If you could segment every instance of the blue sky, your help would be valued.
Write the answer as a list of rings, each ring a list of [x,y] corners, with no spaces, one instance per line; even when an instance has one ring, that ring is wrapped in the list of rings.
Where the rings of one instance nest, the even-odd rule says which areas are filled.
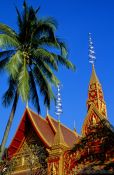
[[[76,72],[74,72],[67,70],[63,67],[60,67],[59,73],[57,73],[58,78],[60,79],[63,85],[62,89],[62,93],[63,113],[61,116],[61,120],[64,124],[73,129],[73,124],[75,119],[77,132],[80,133],[83,122],[87,112],[86,104],[88,88],[91,72],[91,66],[88,61],[88,33],[91,32],[95,48],[96,56],[97,59],[95,65],[97,74],[102,85],[104,93],[105,100],[107,105],[107,109],[109,121],[114,125],[114,1],[112,0],[48,0],[28,0],[28,3],[32,5],[37,8],[40,4],[40,17],[51,16],[57,20],[58,24],[57,36],[64,39],[68,45],[69,51],[69,58],[76,66]],[[4,23],[8,25],[17,30],[16,23],[16,18],[15,5],[17,5],[21,11],[22,5],[23,0],[1,0],[0,9],[0,22]],[[25,106],[20,99],[17,109],[7,144],[9,144],[13,136],[25,109]],[[11,107],[7,108],[3,108],[0,100],[0,141],[1,141],[6,124],[10,113]],[[0,99],[1,99],[4,92],[7,86],[6,76],[1,73],[0,84]],[[52,103],[51,109],[49,113],[56,119],[55,112],[54,114],[55,108]],[[46,110],[43,106],[42,99],[41,97],[42,112],[42,116],[45,117]]]

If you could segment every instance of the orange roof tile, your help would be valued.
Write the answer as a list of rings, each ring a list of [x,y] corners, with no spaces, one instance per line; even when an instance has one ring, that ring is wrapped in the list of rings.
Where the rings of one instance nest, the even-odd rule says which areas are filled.
[[[41,117],[41,116],[35,113],[31,110],[27,108],[24,113],[22,117],[21,121],[14,137],[8,149],[8,156],[11,157],[17,152],[23,143],[23,142],[25,138],[25,133],[27,125],[26,124],[27,120],[29,119],[38,136],[42,141],[44,144],[46,148],[51,148],[52,145],[54,141],[54,137],[56,133],[58,124],[58,121],[49,116],[48,115],[45,119]],[[76,136],[76,133],[68,128],[61,124],[61,128],[63,135],[65,141],[68,146],[71,147],[76,143],[76,138],[78,138],[78,133]]]

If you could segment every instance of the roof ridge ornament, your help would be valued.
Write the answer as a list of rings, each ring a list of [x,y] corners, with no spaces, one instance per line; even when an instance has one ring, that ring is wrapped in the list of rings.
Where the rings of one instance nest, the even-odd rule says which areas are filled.
[[[56,114],[58,118],[58,122],[60,122],[60,116],[63,112],[62,107],[61,92],[62,83],[61,85],[60,82],[57,86],[57,94],[56,99],[55,110],[55,114]]]
[[[94,65],[96,58],[95,54],[94,47],[91,35],[91,33],[87,34],[89,35],[89,64],[90,62],[93,66]]]

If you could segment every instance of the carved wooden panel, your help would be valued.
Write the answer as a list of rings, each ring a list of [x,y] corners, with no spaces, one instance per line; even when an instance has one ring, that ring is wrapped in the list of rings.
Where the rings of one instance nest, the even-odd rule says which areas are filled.
[[[27,136],[26,134],[26,138],[18,151],[14,156],[12,160],[16,161],[15,162],[15,171],[21,170],[25,170],[30,169],[28,170],[32,171],[32,169],[36,169],[37,167],[37,169],[41,167],[45,164],[46,172],[47,170],[46,160],[47,158],[47,152],[43,145],[41,141],[38,137],[33,129],[33,127],[30,131],[29,129]]]

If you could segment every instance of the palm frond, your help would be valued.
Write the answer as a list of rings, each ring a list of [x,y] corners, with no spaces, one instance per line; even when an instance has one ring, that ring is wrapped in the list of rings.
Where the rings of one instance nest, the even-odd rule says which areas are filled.
[[[5,70],[5,68],[9,60],[9,57],[6,57],[6,58],[0,61],[0,72]]]
[[[6,34],[0,34],[0,47],[3,49],[7,49],[8,48],[9,50],[9,47],[14,48],[19,46],[19,45],[18,41],[14,38],[9,36]]]
[[[66,58],[68,54],[68,49],[66,43],[59,38],[57,36],[56,40],[60,49],[61,52],[61,56]]]
[[[24,11],[23,9],[22,17],[23,21],[23,25],[27,25],[26,24],[28,20],[29,12],[29,8],[26,2],[26,0],[24,0],[23,5]]]
[[[29,8],[28,21],[32,27],[34,24],[37,24],[37,19],[36,12],[32,6]]]
[[[17,34],[16,33],[13,29],[8,26],[4,24],[0,23],[0,35],[2,33],[3,34],[7,34],[8,36],[16,38]]]
[[[42,36],[42,37],[36,40],[38,42],[38,46],[46,46],[44,45],[51,47],[59,49],[60,48],[55,38],[53,39],[49,37],[45,36]]]
[[[6,107],[10,105],[13,101],[15,95],[16,89],[16,82],[10,77],[9,76],[8,83],[8,88],[6,92],[4,94],[2,98],[2,104]]]
[[[43,27],[43,25],[45,30],[45,26],[48,30],[48,28],[54,31],[57,29],[57,22],[54,18],[50,17],[42,19],[41,18],[38,22],[38,27]]]
[[[36,15],[40,9],[40,7],[38,7],[35,11]]]
[[[35,59],[34,63],[33,63],[35,66],[39,65],[39,67],[42,71],[44,75],[48,80],[49,82],[56,86],[58,85],[59,81],[52,71],[48,65],[49,64],[46,64],[43,60],[39,59]]]
[[[22,31],[20,30],[24,27],[23,26],[21,15],[17,7],[15,7],[17,14],[17,19],[19,30]]]
[[[16,78],[18,73],[19,73],[19,69],[20,65],[22,65],[23,64],[22,59],[22,55],[21,51],[17,51],[10,59],[8,63],[6,65],[6,69],[7,69],[9,73],[13,78],[14,80]]]
[[[53,56],[54,54],[56,61],[57,59],[57,62],[65,66],[66,68],[71,69],[74,71],[76,70],[74,69],[76,69],[74,64],[72,64],[72,62],[68,60],[68,59],[63,57],[59,55],[57,55],[53,53]]]
[[[18,75],[18,89],[19,93],[21,96],[23,101],[26,102],[28,101],[29,97],[29,89],[30,91],[29,84],[29,76],[26,63],[24,62],[23,66],[22,66],[19,74]]]
[[[35,36],[38,40],[44,38],[42,39],[47,38],[48,38],[48,42],[49,40],[54,43],[55,42],[56,43],[55,31],[57,26],[56,23],[56,21],[54,19],[50,18],[45,18],[47,19],[42,19],[38,20],[37,25],[35,28],[34,33],[34,38]]]
[[[31,70],[29,73],[29,77],[30,79],[29,80],[30,84],[29,82],[30,86],[30,98],[32,102],[36,109],[37,109],[38,113],[40,113],[40,108],[39,99],[37,91],[36,86],[32,72]]]
[[[28,7],[27,6],[26,0],[24,0],[23,5],[24,8]]]
[[[11,55],[15,53],[15,50],[4,50],[6,51],[1,51],[0,54],[0,60],[1,60],[7,57],[11,57]]]
[[[50,108],[50,103],[51,99],[54,99],[54,95],[52,91],[52,89],[49,83],[46,78],[42,72],[43,71],[39,68],[38,64],[35,68],[34,66],[33,74],[35,78],[36,82],[38,85],[40,89],[40,91],[44,98],[44,104],[48,107]]]
[[[51,68],[55,69],[53,70],[58,70],[58,67],[55,59],[53,55],[54,54],[51,54],[48,50],[41,48],[37,48],[39,49],[34,50],[33,54],[33,58],[37,59],[35,60],[39,59],[43,61],[49,65],[51,66]]]

